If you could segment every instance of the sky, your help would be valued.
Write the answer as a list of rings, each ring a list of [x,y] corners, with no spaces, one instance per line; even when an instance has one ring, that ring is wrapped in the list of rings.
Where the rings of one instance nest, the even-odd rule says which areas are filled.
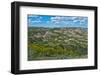
[[[38,15],[31,14],[27,15],[28,22],[28,26],[31,27],[44,27],[55,28],[68,27],[80,27],[87,28],[88,26],[88,17],[78,16],[63,16],[49,15]]]

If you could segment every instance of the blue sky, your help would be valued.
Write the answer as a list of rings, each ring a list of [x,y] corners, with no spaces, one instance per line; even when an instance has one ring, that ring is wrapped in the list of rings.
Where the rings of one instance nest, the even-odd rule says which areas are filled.
[[[34,15],[32,14],[27,16],[28,22],[28,26],[31,27],[29,26],[34,27],[45,27],[56,28],[59,27],[57,28],[64,27],[82,27],[87,28],[88,26],[88,17],[78,16],[62,16],[48,15]]]

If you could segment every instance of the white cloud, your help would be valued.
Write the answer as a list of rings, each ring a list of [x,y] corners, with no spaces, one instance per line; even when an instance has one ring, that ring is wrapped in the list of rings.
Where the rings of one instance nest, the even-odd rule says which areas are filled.
[[[57,16],[53,17],[51,17],[51,20],[59,20],[63,17]]]
[[[63,22],[63,18],[65,17],[58,16],[54,16],[56,17],[51,17],[51,22],[55,24],[59,24],[62,20]]]
[[[74,23],[79,22],[80,25],[84,24],[87,20],[87,17],[72,17]]]
[[[73,20],[74,23],[78,22],[80,20]]]
[[[29,23],[40,23],[42,21],[40,20],[29,20]]]

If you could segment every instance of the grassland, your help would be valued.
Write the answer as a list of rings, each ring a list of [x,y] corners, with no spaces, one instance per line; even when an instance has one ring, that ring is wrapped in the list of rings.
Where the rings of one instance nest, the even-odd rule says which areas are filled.
[[[87,47],[88,47],[87,43],[88,43],[87,37],[88,33],[87,32],[87,28],[74,27],[70,28],[72,27],[60,28],[51,28],[35,27],[29,27],[28,30],[28,59],[29,61],[34,60],[46,60],[61,59],[72,59],[87,58]]]

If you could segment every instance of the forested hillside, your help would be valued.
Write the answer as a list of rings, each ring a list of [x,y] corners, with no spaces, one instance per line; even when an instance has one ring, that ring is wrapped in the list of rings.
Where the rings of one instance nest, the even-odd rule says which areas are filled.
[[[86,31],[89,29],[85,28],[75,27],[57,28],[51,28],[35,27],[28,27],[28,60],[43,60],[58,59],[68,59],[83,58],[87,58],[87,51],[88,43],[87,36],[88,32]]]

